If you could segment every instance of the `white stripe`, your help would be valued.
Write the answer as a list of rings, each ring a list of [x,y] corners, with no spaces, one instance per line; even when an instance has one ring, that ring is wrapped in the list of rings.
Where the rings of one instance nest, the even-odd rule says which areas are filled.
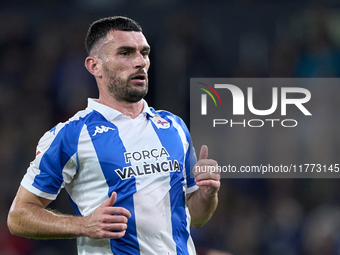
[[[113,255],[113,254],[112,250],[111,252],[110,239],[92,239],[88,237],[78,237],[77,239],[77,243],[78,255]]]

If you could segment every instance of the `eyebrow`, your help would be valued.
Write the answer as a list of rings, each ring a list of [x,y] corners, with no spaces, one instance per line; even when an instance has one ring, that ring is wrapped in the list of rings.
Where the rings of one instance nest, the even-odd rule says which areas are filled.
[[[136,47],[128,46],[122,46],[117,49],[118,50],[125,50],[132,51],[136,50]],[[146,51],[146,50],[150,51],[151,47],[150,49],[150,46],[144,46],[142,49],[142,51]]]

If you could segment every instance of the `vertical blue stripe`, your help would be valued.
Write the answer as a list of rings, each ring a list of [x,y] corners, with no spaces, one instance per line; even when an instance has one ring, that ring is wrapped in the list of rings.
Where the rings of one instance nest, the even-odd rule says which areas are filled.
[[[87,128],[97,155],[101,167],[107,183],[109,187],[109,191],[108,196],[110,196],[113,191],[117,192],[117,200],[113,206],[123,207],[129,210],[132,216],[128,220],[128,226],[124,237],[117,239],[110,239],[111,249],[114,254],[140,254],[136,228],[133,194],[136,192],[135,179],[134,177],[124,180],[122,180],[115,171],[117,169],[123,170],[124,167],[132,165],[129,163],[125,163],[124,154],[126,150],[119,135],[118,128],[112,123],[108,121],[99,113],[95,112],[89,120]],[[97,133],[94,137],[96,126],[100,127],[103,126],[113,128],[114,130],[109,129],[107,132]]]
[[[184,154],[182,141],[179,135],[177,129],[173,125],[169,119],[168,119],[164,114],[160,116],[172,124],[168,129],[158,129],[152,121],[152,124],[154,129],[158,136],[163,147],[165,147],[171,157],[167,158],[171,160],[171,161],[175,160],[179,161],[181,172],[170,172],[170,184],[171,188],[169,192],[170,193],[171,213],[171,218],[173,239],[176,244],[176,248],[177,254],[188,254],[187,241],[189,237],[189,234],[187,230],[187,224],[186,219],[187,217],[185,209],[185,194],[183,190],[184,183],[185,183],[183,174]]]

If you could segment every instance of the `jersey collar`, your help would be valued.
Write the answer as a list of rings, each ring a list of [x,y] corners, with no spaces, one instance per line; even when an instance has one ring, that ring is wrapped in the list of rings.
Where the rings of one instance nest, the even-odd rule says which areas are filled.
[[[91,110],[94,110],[98,112],[104,116],[108,121],[111,121],[119,116],[124,116],[122,113],[110,107],[105,105],[98,102],[98,99],[88,98],[88,104],[87,108]],[[144,116],[150,115],[148,116],[154,117],[155,114],[151,111],[147,103],[143,98],[143,106],[144,104],[143,110],[141,114],[146,115]]]

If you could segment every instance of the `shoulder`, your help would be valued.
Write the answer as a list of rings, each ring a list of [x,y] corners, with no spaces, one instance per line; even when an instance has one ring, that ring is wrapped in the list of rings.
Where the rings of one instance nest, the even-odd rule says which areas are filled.
[[[59,140],[62,137],[72,137],[80,133],[83,127],[87,120],[88,117],[92,115],[93,111],[89,110],[86,109],[78,112],[73,116],[67,120],[68,121],[58,123],[58,124],[44,134],[39,143],[43,142],[45,140],[53,140],[59,136]]]

